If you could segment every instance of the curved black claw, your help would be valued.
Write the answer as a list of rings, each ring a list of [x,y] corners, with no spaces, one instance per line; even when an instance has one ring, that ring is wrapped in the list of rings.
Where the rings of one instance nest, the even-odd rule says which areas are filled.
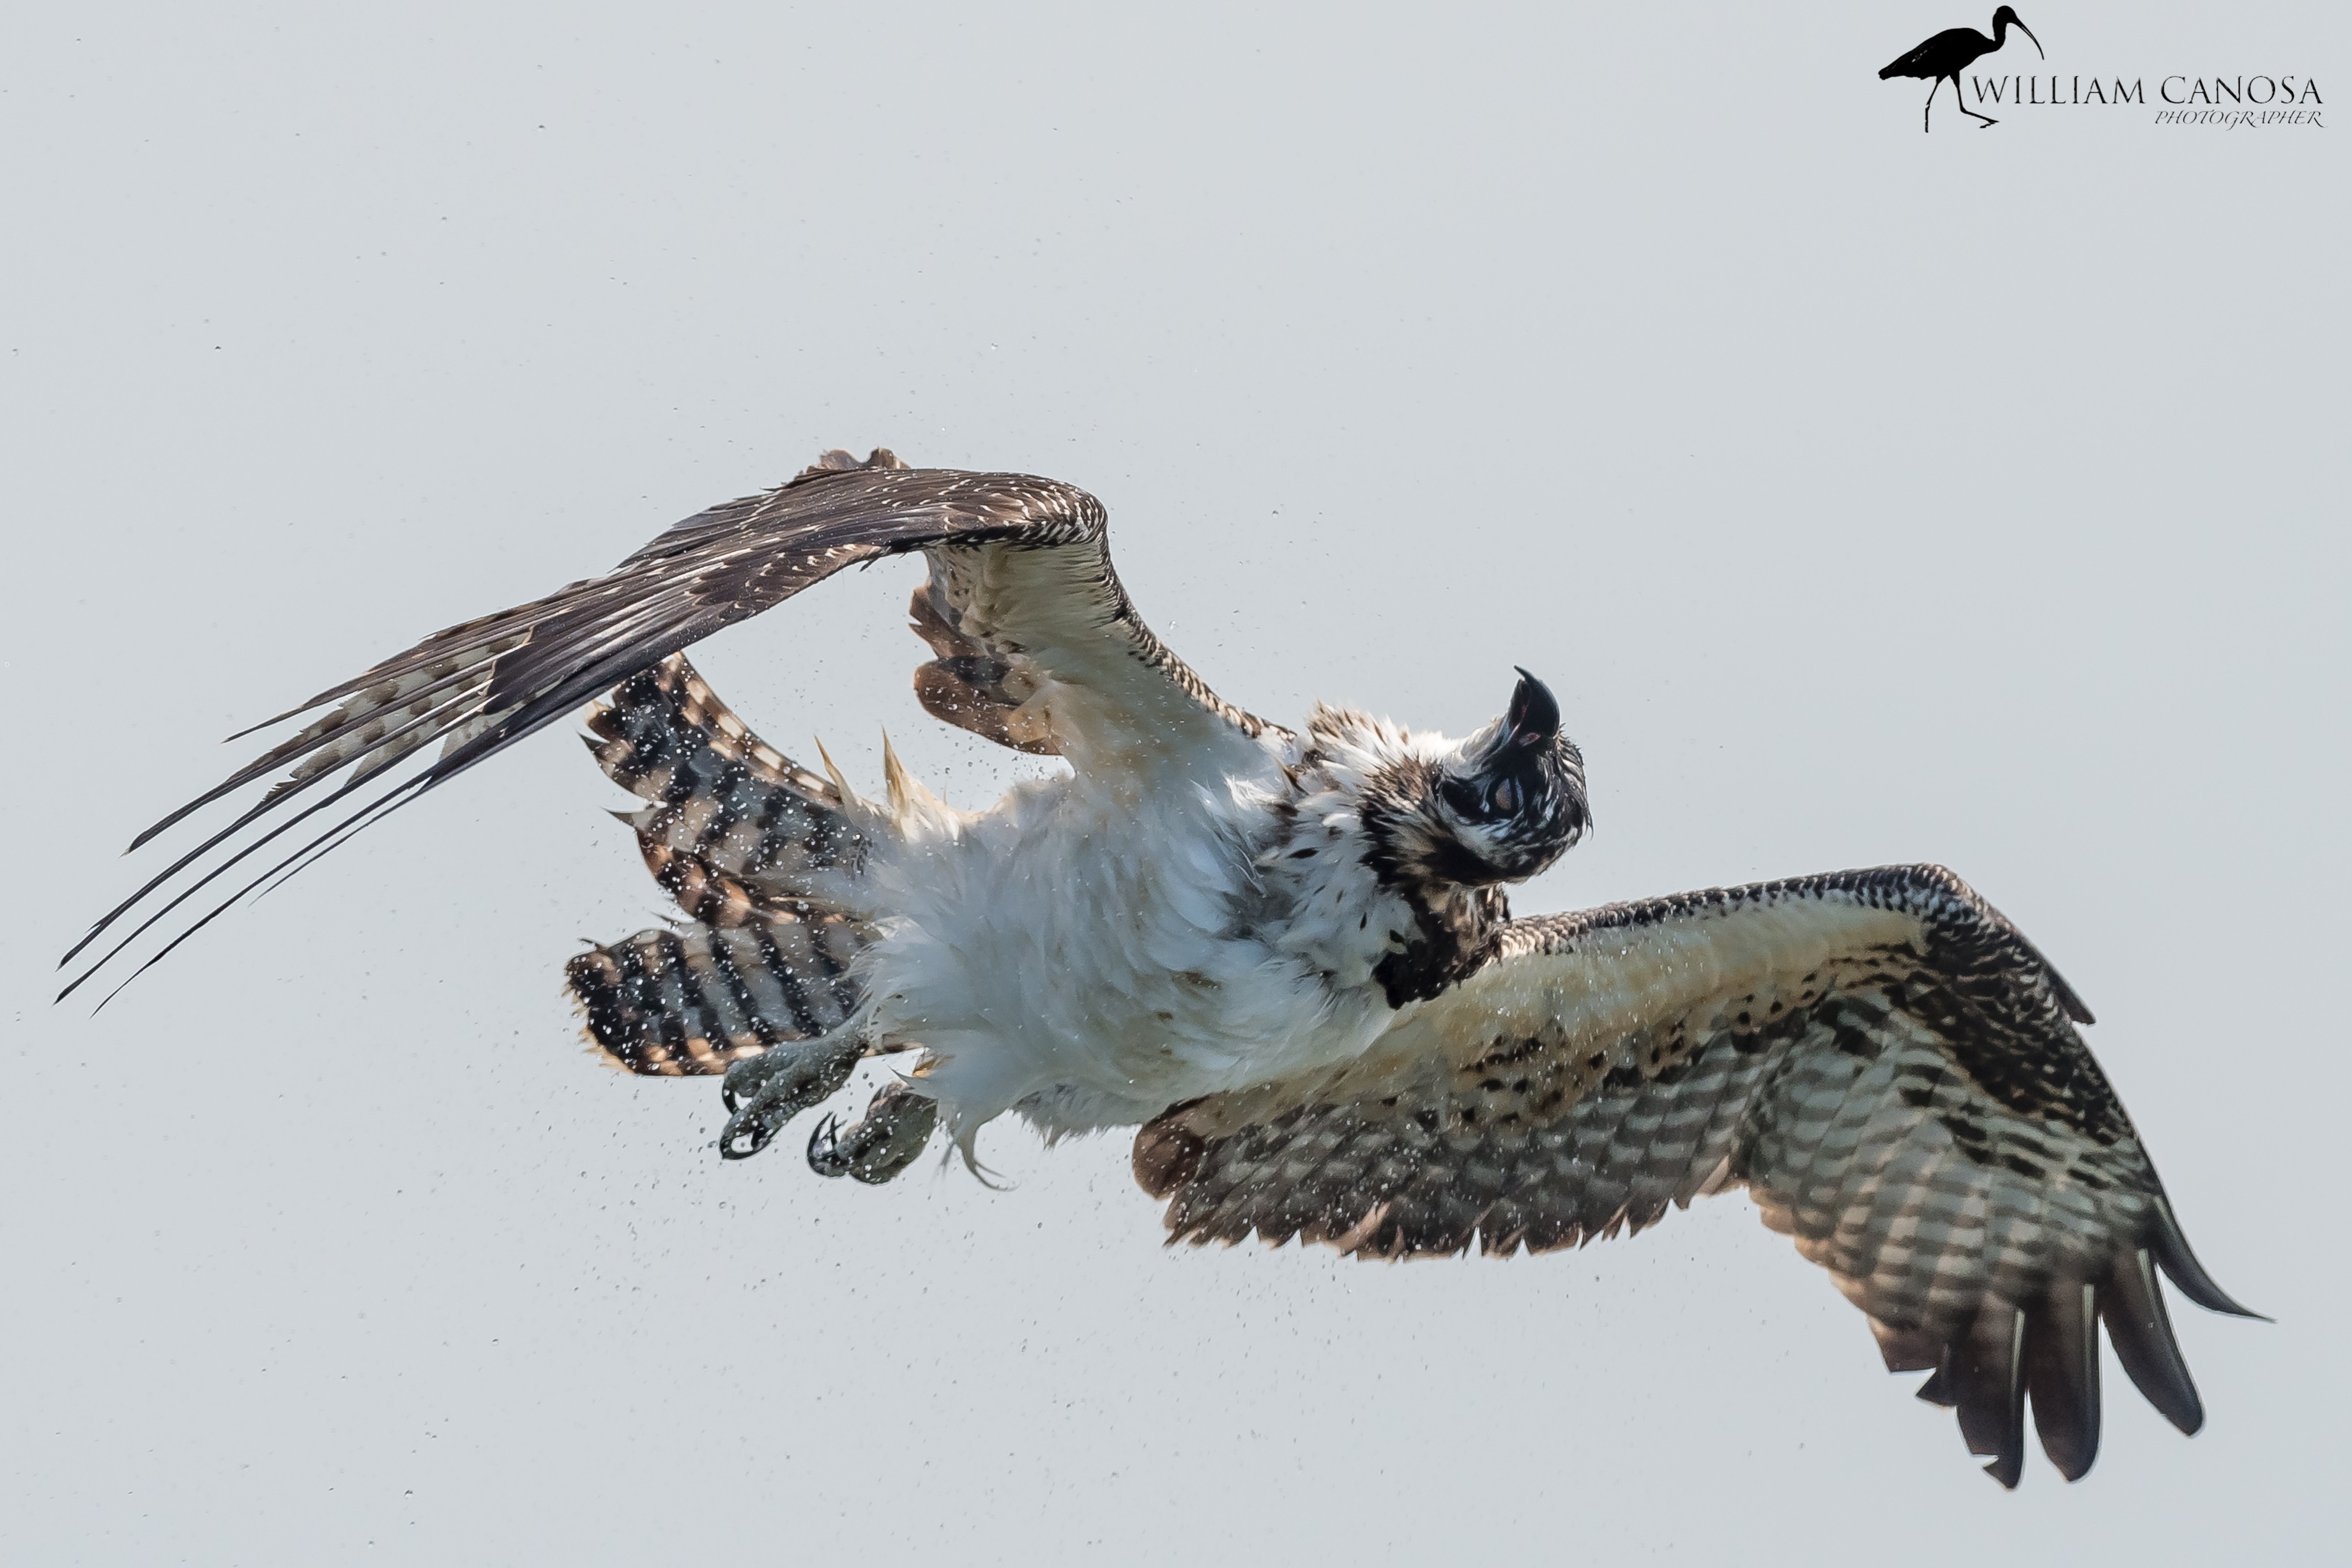
[[[828,1116],[813,1134],[808,1145],[808,1162],[814,1173],[830,1177],[847,1176],[872,1186],[887,1181],[905,1169],[921,1153],[937,1124],[937,1102],[896,1082],[877,1093],[862,1118],[844,1130],[837,1116]]]
[[[774,1071],[779,1062],[777,1056],[778,1047],[772,1047],[760,1055],[730,1063],[722,1080],[720,1095],[724,1108],[731,1116],[740,1109],[739,1095],[749,1097]]]
[[[811,1168],[821,1175],[831,1176],[842,1174],[841,1170],[834,1168],[839,1141],[836,1134],[840,1124],[839,1115],[828,1113],[813,1132],[807,1146],[806,1156]]]
[[[746,1158],[761,1151],[794,1115],[836,1092],[848,1079],[863,1051],[854,1038],[782,1043],[755,1058],[735,1063],[722,1083],[722,1100],[731,1113],[719,1139],[720,1155],[730,1159]]]
[[[730,1119],[722,1132],[719,1144],[720,1157],[730,1160],[747,1158],[762,1151],[781,1129],[781,1123],[770,1124],[740,1125],[745,1119],[740,1112]]]

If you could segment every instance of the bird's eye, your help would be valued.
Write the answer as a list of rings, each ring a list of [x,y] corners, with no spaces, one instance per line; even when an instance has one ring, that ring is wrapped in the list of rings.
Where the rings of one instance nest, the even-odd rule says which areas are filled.
[[[1488,799],[1489,809],[1495,815],[1507,815],[1517,810],[1519,801],[1519,791],[1514,780],[1507,779],[1498,782],[1490,792]]]

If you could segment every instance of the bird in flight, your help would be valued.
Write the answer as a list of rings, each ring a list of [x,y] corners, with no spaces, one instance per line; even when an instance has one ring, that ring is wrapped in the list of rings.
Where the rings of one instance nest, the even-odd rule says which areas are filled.
[[[877,1055],[903,1065],[853,1124],[818,1123],[806,1158],[819,1175],[887,1182],[940,1135],[971,1164],[979,1128],[1010,1112],[1048,1137],[1134,1126],[1132,1169],[1176,1241],[1317,1241],[1361,1259],[1544,1252],[1645,1228],[1696,1197],[1738,1187],[1865,1314],[1890,1370],[1930,1372],[1920,1396],[1957,1409],[1965,1441],[2005,1487],[2020,1479],[2029,1405],[2043,1450],[2070,1479],[2090,1468],[2100,1438],[2099,1324],[2140,1392],[2186,1433],[2203,1413],[2168,1321],[2159,1274],[2203,1308],[2244,1315],[2194,1259],[2138,1134],[2077,1030],[2091,1013],[2031,941],[1955,874],[1931,864],[1850,871],[1515,919],[1505,889],[1552,865],[1590,825],[1584,764],[1544,683],[1521,671],[1504,715],[1459,740],[1330,706],[1286,729],[1223,701],[1143,624],[1111,565],[1101,504],[1073,486],[1023,475],[911,468],[881,449],[862,462],[835,451],[784,486],[689,517],[603,575],[437,633],[270,723],[313,716],[306,727],[140,838],[276,774],[265,794],[99,922],[68,959],[94,954],[74,986],[147,941],[168,952],[243,894],[599,696],[587,739],[603,770],[644,803],[624,818],[679,919],[572,956],[565,974],[596,1048],[636,1073],[721,1078],[726,1156],[753,1155]],[[929,566],[910,614],[930,653],[913,683],[931,716],[1067,769],[1018,784],[985,811],[955,810],[917,781],[886,744],[881,799],[763,744],[703,683],[681,650],[850,566],[919,552]]]

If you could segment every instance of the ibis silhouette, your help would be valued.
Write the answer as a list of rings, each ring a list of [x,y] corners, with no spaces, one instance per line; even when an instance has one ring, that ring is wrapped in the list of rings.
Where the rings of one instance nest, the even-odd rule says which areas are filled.
[[[1972,28],[1958,27],[1938,32],[1885,67],[1878,74],[1882,80],[1900,76],[1931,80],[1930,96],[1923,109],[1923,131],[1927,131],[1933,100],[1944,79],[1951,80],[1961,111],[1980,120],[1984,129],[1997,123],[1993,119],[1968,109],[1958,75],[1982,56],[2002,48],[2008,28],[2013,25],[2033,40],[2038,53],[2047,59],[2036,37],[2010,5],[2003,5],[1993,13],[1990,38]]]

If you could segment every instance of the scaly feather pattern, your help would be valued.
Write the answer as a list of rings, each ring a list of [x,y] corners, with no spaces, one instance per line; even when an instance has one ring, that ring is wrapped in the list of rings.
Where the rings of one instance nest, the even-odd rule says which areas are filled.
[[[1511,924],[1489,966],[1414,1011],[1362,1059],[1318,1075],[1177,1106],[1138,1135],[1135,1171],[1147,1190],[1166,1199],[1173,1240],[1319,1240],[1363,1258],[1550,1249],[1644,1228],[1695,1197],[1737,1185],[1870,1317],[1891,1368],[1937,1368],[1927,1395],[1958,1406],[1965,1437],[2005,1485],[2016,1484],[2029,1392],[2048,1453],[2070,1477],[2087,1469],[2097,1445],[2095,1313],[2144,1393],[2187,1431],[2202,1418],[2152,1282],[2158,1267],[2201,1305],[2241,1312],[2196,1264],[2132,1125],[2074,1026],[2088,1010],[2008,921],[1942,868],[1895,867],[1707,893]]]

